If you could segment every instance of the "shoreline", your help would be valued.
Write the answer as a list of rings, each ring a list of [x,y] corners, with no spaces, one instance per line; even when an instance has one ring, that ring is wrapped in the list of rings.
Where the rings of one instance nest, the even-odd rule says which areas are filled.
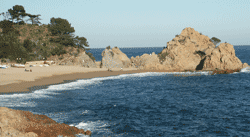
[[[41,89],[47,88],[48,86],[72,82],[81,79],[88,79],[92,78],[101,77],[115,76],[123,74],[145,73],[148,72],[180,72],[178,71],[156,70],[128,70],[116,71],[118,70],[111,71],[113,72],[102,70],[104,71],[89,71],[77,72],[65,74],[55,74],[51,76],[40,77],[31,81],[22,80],[18,80],[19,82],[14,81],[11,83],[4,84],[0,85],[0,95],[6,94],[23,93],[30,93],[36,90]]]
[[[186,72],[188,71],[178,70],[143,70],[132,68],[124,68],[124,70],[116,69],[112,69],[112,73],[106,69],[102,68],[94,69],[89,68],[91,69],[82,68],[78,70],[74,71],[64,67],[58,66],[56,67],[52,67],[47,69],[50,70],[54,70],[50,73],[46,71],[42,72],[42,71],[37,73],[29,72],[23,72],[24,68],[20,69],[16,69],[19,71],[15,74],[11,73],[9,75],[0,71],[0,76],[3,75],[1,76],[7,75],[6,78],[12,77],[11,82],[10,80],[6,82],[2,78],[2,81],[0,78],[0,95],[6,94],[23,93],[30,93],[36,90],[48,88],[48,86],[72,82],[81,79],[88,79],[92,78],[101,77],[115,76],[123,74],[133,74],[137,73],[156,72]],[[17,74],[21,75],[18,77],[24,76],[26,77],[22,79],[18,78],[20,79],[15,78]],[[224,73],[224,71],[216,71],[220,73],[217,74],[228,74],[228,73]],[[199,71],[194,71],[197,72],[205,72],[207,71],[197,70]],[[38,71],[43,69],[45,68],[37,68]],[[232,73],[236,71],[234,71],[230,71],[229,73]],[[64,70],[60,72],[59,69],[60,69]],[[46,75],[42,74],[46,73]],[[14,79],[13,77],[14,74]]]

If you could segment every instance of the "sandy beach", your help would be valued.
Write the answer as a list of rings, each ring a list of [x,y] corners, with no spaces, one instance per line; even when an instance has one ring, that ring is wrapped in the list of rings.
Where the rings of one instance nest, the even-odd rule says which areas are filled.
[[[135,68],[130,68],[116,69],[112,69],[112,72],[108,71],[108,69],[104,68],[86,68],[78,66],[59,66],[55,65],[55,66],[51,65],[53,66],[45,67],[33,67],[19,68],[15,68],[11,67],[6,69],[0,69],[0,94],[13,93],[17,93],[30,92],[35,89],[54,84],[64,83],[65,81],[72,80],[91,78],[98,77],[103,77],[115,75],[126,74],[138,73],[147,72],[169,72],[167,71],[161,70],[163,71],[156,70],[158,71],[150,70],[139,70]],[[27,69],[29,70],[32,69],[32,72],[28,72],[24,70]]]

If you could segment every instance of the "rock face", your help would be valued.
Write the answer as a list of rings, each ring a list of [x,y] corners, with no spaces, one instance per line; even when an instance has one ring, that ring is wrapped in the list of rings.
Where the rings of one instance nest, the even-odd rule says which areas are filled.
[[[224,69],[232,70],[239,69],[243,67],[247,67],[249,64],[243,64],[235,55],[235,51],[233,45],[226,43],[222,43],[217,47],[211,42],[209,37],[203,35],[193,29],[189,27],[184,29],[181,34],[176,36],[172,41],[167,42],[167,48],[163,49],[160,55],[162,63],[165,69],[170,70],[213,70],[217,69],[226,70]]]
[[[75,58],[73,62],[75,63],[73,64],[84,66],[82,67],[97,68],[96,63],[84,52],[81,53]]]
[[[224,70],[229,69],[227,70],[241,69],[243,66],[245,64],[245,66],[249,66],[245,63],[243,65],[242,63],[235,55],[235,51],[233,47],[233,45],[226,43],[221,43],[219,46],[211,50],[209,50],[208,54],[204,62],[204,66],[203,70],[216,70],[214,69]]]
[[[149,55],[150,54],[144,54],[141,56],[136,56],[134,59],[133,55],[130,60],[131,62],[130,66],[134,68],[142,69],[153,70],[163,70],[164,68],[162,64],[160,64],[158,56],[153,52],[153,53]]]
[[[122,52],[121,52],[119,48],[115,47],[116,48],[109,49],[105,49],[102,53],[101,69],[102,68],[128,68],[130,65],[130,60],[127,56],[127,55]]]
[[[195,70],[198,65],[199,65],[202,58],[203,57],[196,53],[199,52],[205,52],[203,51],[209,48],[214,48],[215,46],[212,42],[208,41],[211,39],[209,37],[202,35],[198,32],[196,31],[192,28],[185,28],[181,33],[180,35],[176,35],[176,37],[171,41],[167,42],[167,48],[166,48],[161,52],[166,54],[167,55],[165,60],[163,63],[164,66],[170,69],[189,70]]]
[[[57,137],[58,135],[69,136],[73,136],[80,133],[89,135],[92,133],[89,131],[85,131],[81,129],[77,129],[76,127],[72,127],[68,125],[64,124],[60,124],[51,119],[44,115],[40,115],[32,114],[31,112],[27,111],[15,110],[4,107],[0,107],[0,137]]]

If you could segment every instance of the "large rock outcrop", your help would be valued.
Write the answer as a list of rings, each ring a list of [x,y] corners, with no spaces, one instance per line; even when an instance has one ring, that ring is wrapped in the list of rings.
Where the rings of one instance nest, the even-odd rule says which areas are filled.
[[[181,33],[180,35],[176,35],[176,37],[171,41],[167,42],[167,48],[166,48],[162,51],[162,55],[164,53],[167,55],[165,61],[164,59],[163,65],[171,69],[186,70],[195,70],[198,65],[199,65],[201,60],[202,60],[202,56],[197,53],[202,52],[209,48],[214,48],[215,46],[210,40],[210,38],[201,34],[193,29],[193,28],[188,27],[190,28],[185,28]]]
[[[48,117],[44,115],[40,115],[32,114],[31,112],[27,111],[15,110],[4,107],[0,107],[0,137],[41,137],[39,136],[48,137],[56,137],[60,135],[67,136],[73,136],[80,133],[90,135],[91,133],[90,131],[86,131],[86,133],[83,129],[79,129],[75,127],[72,127],[68,125],[64,124],[60,124],[56,122]]]
[[[209,37],[205,36],[200,33],[189,27],[184,29],[181,34],[176,36],[172,41],[167,42],[167,48],[163,49],[160,56],[165,55],[161,61],[165,69],[174,70],[172,69],[179,70],[213,70],[218,69],[222,70],[227,69],[231,70],[243,68],[248,66],[248,64],[243,64],[235,55],[235,51],[233,45],[226,43],[222,43],[217,47],[211,42]]]
[[[101,69],[102,68],[129,68],[130,64],[130,60],[127,56],[127,55],[120,51],[121,50],[117,47],[110,49],[105,49],[102,53]]]

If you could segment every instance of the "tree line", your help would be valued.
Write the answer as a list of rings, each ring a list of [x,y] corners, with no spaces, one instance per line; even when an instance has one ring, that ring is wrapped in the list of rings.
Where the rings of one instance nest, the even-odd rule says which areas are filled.
[[[42,20],[38,17],[42,15],[38,14],[40,15],[34,15],[27,13],[26,12],[23,6],[21,5],[14,5],[12,9],[8,9],[8,10],[9,11],[0,13],[4,18],[4,20],[10,20],[13,22],[11,23],[18,24],[22,25],[25,24],[24,19],[25,17],[29,17],[30,18],[25,21],[31,21],[32,24],[40,24],[42,23],[38,20]],[[17,20],[16,21],[16,22],[13,21]]]
[[[34,59],[33,48],[37,47],[37,45],[29,39],[26,39],[22,44],[18,38],[20,36],[20,32],[13,27],[16,25],[25,25],[24,18],[28,15],[29,19],[25,21],[31,21],[32,25],[36,25],[41,24],[39,16],[42,15],[33,15],[26,12],[23,6],[19,5],[15,5],[12,9],[9,9],[7,13],[2,12],[1,14],[5,19],[0,22],[0,28],[2,28],[2,32],[0,32],[0,59],[8,58],[13,61],[17,58],[22,58],[22,63]],[[61,46],[59,46],[50,51],[40,48],[43,52],[42,57],[46,58],[51,55],[58,55],[65,54],[66,52],[63,47],[73,47],[78,48],[79,53],[79,49],[90,50],[84,47],[89,47],[89,45],[86,38],[84,37],[75,36],[74,33],[75,32],[74,27],[71,27],[71,24],[65,19],[52,17],[50,20],[50,24],[47,25],[49,32],[51,32],[52,36],[58,36],[55,38],[50,38],[50,42],[57,43]],[[45,47],[48,45],[44,44],[42,45]],[[88,55],[93,56],[89,52]]]

